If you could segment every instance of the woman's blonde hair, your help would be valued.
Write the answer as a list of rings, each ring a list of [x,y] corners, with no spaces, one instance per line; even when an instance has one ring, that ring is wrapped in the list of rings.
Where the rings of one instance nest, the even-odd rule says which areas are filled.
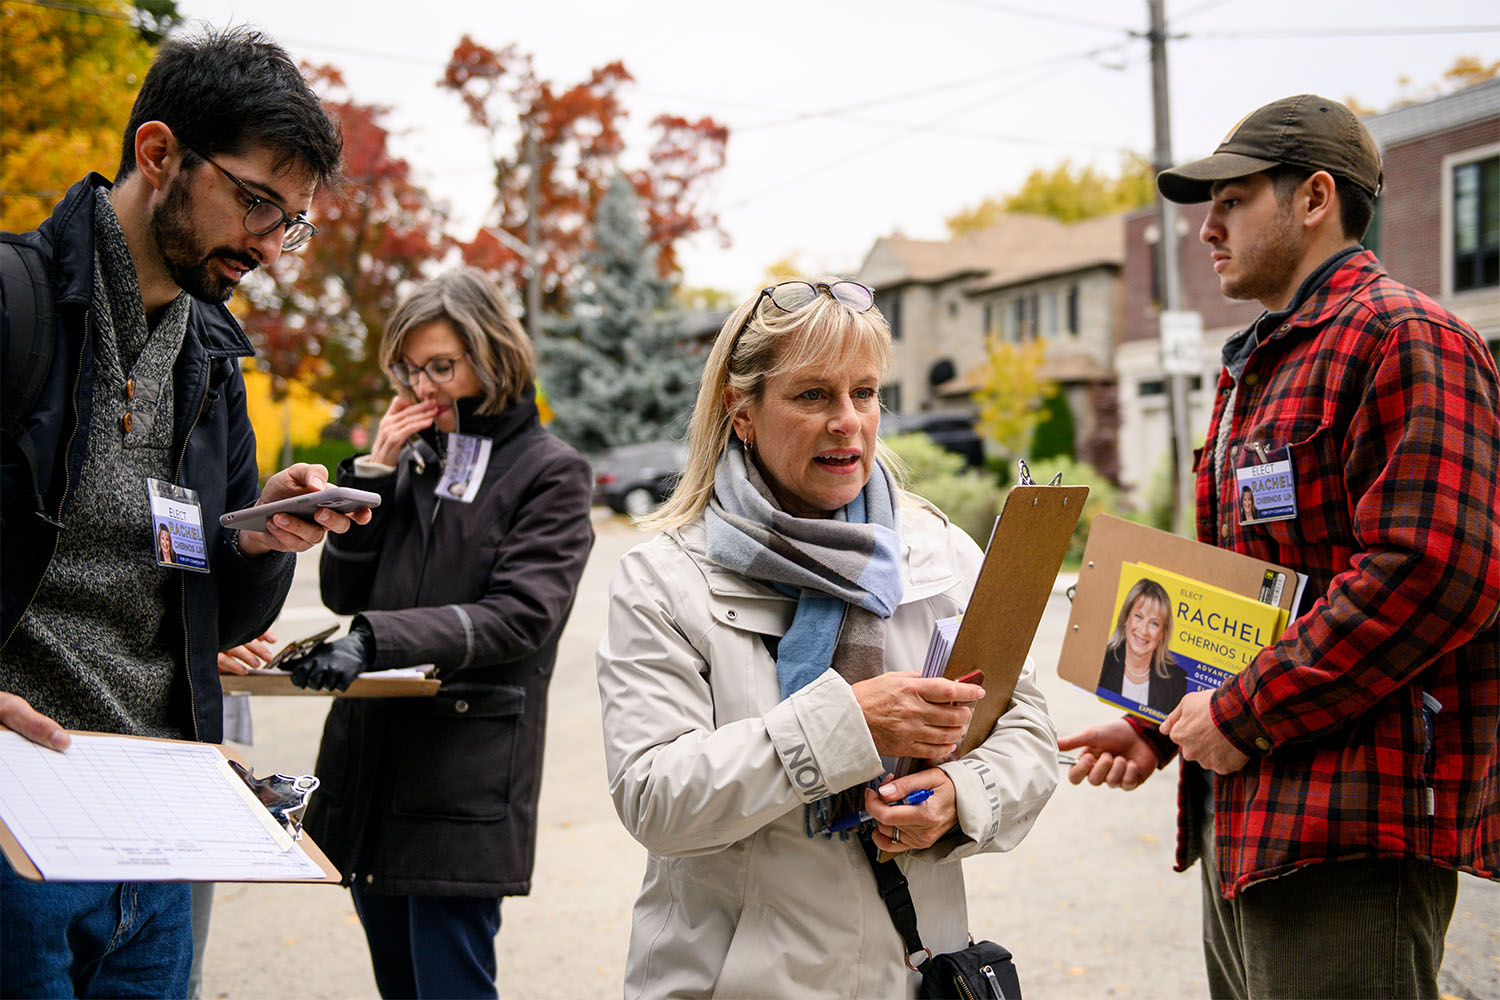
[[[778,375],[808,368],[843,368],[856,360],[873,359],[883,382],[891,368],[891,335],[886,320],[876,307],[858,313],[821,291],[809,305],[789,313],[778,308],[763,290],[736,309],[722,326],[706,362],[688,432],[688,455],[685,467],[669,500],[659,509],[639,522],[645,528],[669,528],[689,523],[701,514],[711,497],[717,465],[732,432],[733,416],[747,405],[762,398],[767,382]],[[896,462],[881,442],[876,451],[889,467]],[[725,403],[726,390],[731,390],[739,401],[733,411]]]
[[[461,267],[423,282],[402,299],[389,318],[379,348],[379,364],[388,372],[401,356],[405,338],[415,329],[439,320],[447,321],[461,340],[467,356],[484,391],[484,402],[475,411],[480,414],[497,414],[518,400],[537,377],[533,345],[493,280],[478,268]],[[413,397],[408,387],[397,387],[404,396]]]
[[[1152,652],[1151,665],[1156,676],[1162,679],[1170,678],[1168,667],[1175,664],[1175,659],[1168,648],[1173,626],[1173,614],[1170,599],[1164,587],[1155,581],[1142,577],[1129,590],[1118,614],[1114,629],[1107,642],[1107,649],[1112,651],[1121,647],[1125,641],[1125,634],[1130,613],[1138,601],[1145,600],[1158,604],[1162,610],[1163,622],[1156,646]]]

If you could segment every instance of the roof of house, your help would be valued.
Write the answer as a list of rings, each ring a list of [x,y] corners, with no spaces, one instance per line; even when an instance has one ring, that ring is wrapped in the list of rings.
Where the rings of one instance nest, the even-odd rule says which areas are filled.
[[[1053,275],[1074,272],[1096,266],[1120,266],[1124,257],[1123,215],[1106,216],[1069,224],[1044,216],[1007,213],[993,226],[946,241],[917,240],[898,235],[880,238],[870,250],[858,274],[858,279],[876,290],[906,284],[934,284],[966,280],[965,290],[973,294]]]
[[[1364,122],[1380,146],[1387,147],[1430,135],[1486,118],[1493,118],[1500,109],[1500,78],[1494,78],[1430,100],[1405,106],[1365,118]]]

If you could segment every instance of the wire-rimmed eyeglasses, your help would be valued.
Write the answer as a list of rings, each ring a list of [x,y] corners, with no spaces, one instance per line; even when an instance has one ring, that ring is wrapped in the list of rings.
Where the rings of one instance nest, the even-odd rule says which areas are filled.
[[[730,350],[731,357],[738,341],[759,309],[762,301],[767,298],[779,309],[787,313],[794,313],[813,303],[823,292],[858,314],[873,308],[875,296],[871,289],[855,281],[842,279],[832,282],[810,282],[802,280],[783,281],[763,288],[731,341]]]
[[[245,182],[203,153],[193,149],[194,154],[206,161],[235,184],[250,203],[243,220],[244,228],[253,235],[260,236],[270,233],[279,227],[285,226],[282,241],[282,252],[291,252],[300,249],[317,233],[316,227],[302,215],[290,216],[279,206],[255,193]]]
[[[457,362],[466,359],[467,355],[439,356],[429,359],[425,364],[418,366],[399,360],[391,363],[390,372],[395,381],[403,387],[410,388],[418,374],[424,374],[433,384],[445,384],[453,379]]]

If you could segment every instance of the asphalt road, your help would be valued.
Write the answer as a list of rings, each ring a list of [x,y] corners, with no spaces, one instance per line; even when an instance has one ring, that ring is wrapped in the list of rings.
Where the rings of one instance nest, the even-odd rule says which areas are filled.
[[[1063,784],[1018,849],[965,862],[973,935],[999,941],[1014,952],[1026,995],[1033,998],[1186,998],[1206,995],[1199,939],[1199,876],[1171,872],[1175,813],[1175,773],[1169,768],[1132,793]],[[600,998],[620,995],[631,908],[644,866],[645,852],[621,828],[607,796],[593,656],[605,615],[609,579],[618,556],[645,537],[633,528],[596,510],[598,537],[562,646],[551,691],[537,863],[531,896],[504,900],[497,951],[502,998]],[[205,963],[205,998],[376,998],[365,942],[346,890],[333,886],[220,884]],[[1462,876],[1440,984],[1446,996],[1471,1000],[1500,999],[1500,884]],[[319,697],[255,698],[255,744],[242,750],[259,771],[311,773],[327,702]],[[1056,661],[1067,615],[1066,599],[1055,592],[1031,650],[1060,733],[1111,717],[1112,709],[1056,678]],[[291,599],[276,627],[283,641],[337,620],[318,601],[315,552],[303,556]]]

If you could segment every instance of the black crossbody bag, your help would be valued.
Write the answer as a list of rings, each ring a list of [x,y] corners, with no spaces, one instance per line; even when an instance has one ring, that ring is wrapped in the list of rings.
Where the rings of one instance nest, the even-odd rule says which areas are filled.
[[[991,941],[972,942],[960,951],[935,955],[920,942],[915,909],[906,878],[894,861],[879,862],[876,847],[866,832],[859,839],[876,879],[880,895],[903,942],[907,967],[921,974],[923,980],[918,996],[932,1000],[1022,1000],[1018,977],[1010,951]],[[925,956],[919,964],[913,965],[912,958],[918,955]]]

